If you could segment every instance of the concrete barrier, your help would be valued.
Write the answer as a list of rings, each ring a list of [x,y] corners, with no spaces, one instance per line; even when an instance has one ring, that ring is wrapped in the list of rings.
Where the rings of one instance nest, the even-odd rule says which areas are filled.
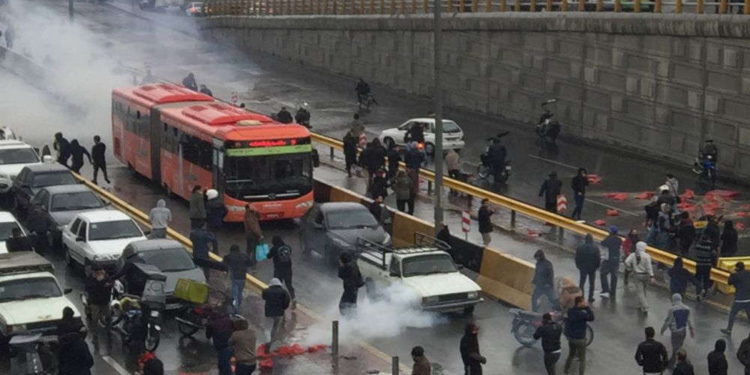
[[[531,281],[533,277],[535,266],[530,263],[521,259],[502,253],[494,249],[489,248],[485,248],[483,253],[481,269],[477,282],[482,288],[483,292],[512,305],[528,310],[531,308],[531,298],[532,288]]]

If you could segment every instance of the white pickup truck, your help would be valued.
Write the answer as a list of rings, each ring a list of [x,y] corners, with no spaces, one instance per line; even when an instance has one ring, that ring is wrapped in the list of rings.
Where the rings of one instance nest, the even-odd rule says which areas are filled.
[[[74,317],[80,320],[80,314],[71,301],[64,296],[72,291],[68,289],[63,291],[53,273],[54,269],[51,263],[41,256],[33,252],[15,252],[0,255],[0,347],[5,346],[13,335],[40,333],[44,335],[56,335],[57,323],[62,319],[62,312],[65,307],[70,307],[74,312]]]
[[[420,304],[424,310],[440,312],[462,311],[466,314],[472,314],[476,304],[482,301],[480,286],[461,272],[446,249],[448,245],[440,241],[423,235],[414,247],[393,249],[362,239],[358,241],[360,251],[357,262],[369,296],[374,297],[378,296],[378,292],[395,284],[399,284],[414,291],[422,300],[414,302]]]

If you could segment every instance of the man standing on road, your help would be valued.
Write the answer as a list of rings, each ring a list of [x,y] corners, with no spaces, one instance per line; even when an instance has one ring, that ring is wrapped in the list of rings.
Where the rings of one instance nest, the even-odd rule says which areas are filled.
[[[548,375],[556,375],[556,364],[561,356],[561,341],[562,327],[552,320],[551,316],[548,312],[543,315],[543,321],[541,326],[537,328],[534,334],[535,340],[542,339],[542,346],[544,353],[544,364]]]
[[[214,252],[214,253],[218,252],[218,242],[214,234],[208,231],[205,224],[204,224],[199,227],[192,230],[189,236],[193,246],[193,252],[192,254],[194,262],[197,266],[201,267],[205,275],[206,281],[210,280],[211,259],[209,253]]]
[[[243,292],[245,284],[247,269],[251,266],[252,262],[248,255],[240,252],[239,246],[235,244],[230,247],[230,253],[223,258],[222,263],[229,269],[231,284],[231,294],[235,313],[240,313],[240,310],[243,299]]]
[[[580,220],[583,206],[585,199],[586,189],[589,183],[587,177],[587,172],[585,168],[579,168],[577,174],[572,180],[571,187],[574,193],[575,204],[575,208],[573,212],[571,217],[576,220]]]
[[[246,253],[251,259],[254,266],[255,262],[255,248],[263,238],[263,234],[260,225],[260,215],[258,211],[256,211],[252,205],[248,204],[245,207],[244,222],[243,220],[246,242]]]
[[[348,177],[352,177],[351,168],[356,164],[357,156],[357,150],[359,138],[351,130],[347,132],[343,139],[343,150],[345,158],[345,167]]]
[[[622,241],[618,235],[618,228],[615,226],[611,226],[609,236],[604,239],[601,244],[608,252],[607,257],[603,259],[600,269],[602,290],[601,294],[602,298],[609,298],[616,299],[616,294],[620,260],[620,250],[622,245]]]
[[[166,207],[166,203],[164,199],[158,199],[156,207],[152,208],[149,214],[149,217],[151,225],[151,232],[149,235],[149,239],[155,239],[166,238],[168,224],[171,222],[172,218],[171,210]]]
[[[282,282],[285,286],[291,298],[291,305],[293,310],[296,306],[295,294],[292,282],[292,250],[290,246],[286,244],[280,236],[274,236],[272,239],[272,246],[267,257],[273,260],[273,273],[274,277]]]
[[[400,148],[398,145],[392,144],[388,150],[387,156],[388,160],[387,180],[391,183],[399,170],[399,164],[402,160],[400,153]]]
[[[432,371],[430,362],[426,357],[424,353],[424,349],[420,346],[415,346],[411,351],[411,355],[414,363],[411,375],[432,375]]]
[[[749,318],[750,316],[750,272],[746,270],[743,262],[736,262],[735,269],[736,272],[729,277],[728,284],[735,287],[736,290],[733,303],[730,312],[727,328],[720,331],[730,336],[737,314],[743,309]]]
[[[679,294],[673,294],[672,299],[672,306],[669,311],[661,330],[662,336],[668,327],[671,333],[672,354],[669,361],[671,366],[675,363],[677,352],[683,347],[684,341],[689,330],[691,337],[694,337],[694,330],[691,317],[691,311],[682,301],[682,296]]]
[[[482,237],[483,243],[485,247],[488,246],[491,241],[491,235],[493,231],[493,225],[491,221],[491,217],[495,212],[490,208],[489,204],[489,200],[486,198],[482,200],[481,206],[478,212],[478,221],[479,231]]]
[[[204,194],[201,189],[201,186],[197,185],[192,188],[192,194],[189,200],[189,215],[191,226],[191,230],[202,226],[206,219],[205,200]]]
[[[360,271],[354,259],[347,253],[342,253],[339,257],[339,263],[338,276],[343,282],[343,288],[344,290],[340,300],[339,307],[341,315],[345,316],[351,313],[355,309],[357,305],[358,289],[364,285]]]
[[[102,267],[97,265],[94,269],[92,274],[87,277],[85,284],[85,290],[87,298],[89,315],[87,316],[88,320],[88,325],[93,331],[94,342],[98,342],[98,329],[100,321],[108,322],[109,314],[109,306],[111,295],[112,283],[107,277],[106,272]]]
[[[593,243],[593,237],[587,233],[584,243],[577,248],[575,256],[575,263],[580,275],[580,279],[579,286],[583,292],[585,289],[586,280],[589,279],[589,287],[588,302],[594,302],[595,276],[601,261],[599,248]]]
[[[262,293],[262,297],[265,302],[265,315],[271,322],[271,328],[268,341],[265,348],[267,353],[271,353],[273,342],[278,340],[278,332],[284,318],[285,312],[290,304],[290,297],[286,290],[284,289],[280,280],[276,278],[273,278],[266,289]]]
[[[713,267],[716,257],[716,253],[711,236],[706,235],[705,231],[698,240],[695,246],[696,277],[700,291],[696,297],[699,301],[707,296],[707,294],[712,285],[710,277],[711,268]]]
[[[742,341],[739,348],[737,352],[737,357],[744,367],[744,375],[750,375],[750,336]]]
[[[233,353],[236,360],[235,366],[235,375],[250,375],[255,371],[256,365],[256,335],[255,330],[249,327],[249,322],[245,319],[240,319],[235,322],[235,329],[229,340],[229,344],[233,349]]]
[[[98,184],[98,173],[100,169],[103,174],[105,180],[107,184],[111,183],[108,177],[105,154],[106,150],[106,145],[101,142],[100,136],[96,135],[93,138],[94,142],[94,146],[92,146],[91,152],[91,156],[93,167],[93,178],[92,182],[95,184]]]
[[[534,256],[536,263],[534,275],[532,282],[534,286],[532,297],[532,311],[537,312],[539,307],[539,297],[546,296],[550,305],[553,310],[559,309],[559,303],[555,294],[554,287],[554,271],[552,263],[546,259],[544,251],[540,249],[536,251]]]
[[[538,195],[540,197],[544,196],[545,206],[545,210],[550,212],[557,213],[557,198],[561,192],[562,182],[557,179],[557,173],[553,171],[549,175],[548,179],[542,184]]]
[[[482,365],[487,363],[487,361],[485,357],[481,355],[479,346],[478,337],[479,327],[474,323],[468,323],[465,328],[465,332],[460,342],[460,352],[465,370],[465,375],[482,375]]]
[[[634,275],[636,279],[636,290],[639,301],[639,309],[644,314],[648,314],[648,304],[646,298],[646,289],[649,282],[654,283],[654,278],[652,262],[650,255],[646,252],[647,244],[640,240],[636,245],[636,251],[628,256],[625,262],[626,269],[630,270]]]
[[[725,355],[726,345],[726,341],[722,339],[718,339],[715,343],[715,350],[709,353],[707,358],[708,362],[708,375],[728,375],[728,363]]]
[[[579,375],[585,374],[586,350],[587,342],[586,337],[588,322],[594,321],[594,316],[593,312],[582,296],[575,297],[575,306],[568,310],[568,317],[566,321],[565,332],[569,345],[569,351],[564,368],[564,373],[568,374],[573,360],[576,356],[579,361]]]
[[[653,327],[646,327],[645,330],[646,340],[639,344],[635,355],[635,359],[639,366],[641,366],[644,374],[662,374],[667,367],[668,363],[668,355],[665,346],[654,339],[655,331]]]

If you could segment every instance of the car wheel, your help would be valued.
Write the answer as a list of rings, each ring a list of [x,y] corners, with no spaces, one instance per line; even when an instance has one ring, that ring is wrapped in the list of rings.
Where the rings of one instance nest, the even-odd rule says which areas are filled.
[[[385,137],[383,140],[384,146],[387,148],[385,149],[389,149],[395,145],[395,141],[390,137]]]
[[[74,269],[76,266],[76,262],[72,257],[70,253],[70,250],[68,250],[64,252],[65,260],[66,265],[72,269]]]

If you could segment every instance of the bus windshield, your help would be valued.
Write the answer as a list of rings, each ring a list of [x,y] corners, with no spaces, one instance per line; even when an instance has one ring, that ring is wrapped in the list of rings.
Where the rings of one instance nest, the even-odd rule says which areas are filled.
[[[234,156],[227,156],[224,160],[225,191],[230,197],[247,201],[256,201],[282,199],[292,199],[308,193],[312,190],[312,170],[311,157],[309,153],[238,157]]]

